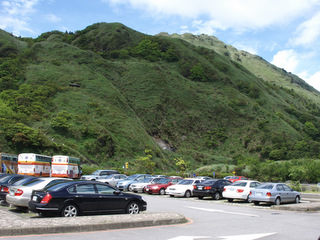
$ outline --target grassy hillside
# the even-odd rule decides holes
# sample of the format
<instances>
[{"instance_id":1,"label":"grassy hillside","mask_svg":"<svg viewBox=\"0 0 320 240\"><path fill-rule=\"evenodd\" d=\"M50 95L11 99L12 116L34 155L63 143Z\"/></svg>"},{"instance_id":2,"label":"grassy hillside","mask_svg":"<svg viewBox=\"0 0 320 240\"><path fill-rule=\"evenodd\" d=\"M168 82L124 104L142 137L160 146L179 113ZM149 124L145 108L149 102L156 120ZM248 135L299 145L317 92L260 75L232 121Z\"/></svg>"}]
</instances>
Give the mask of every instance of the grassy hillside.
<instances>
[{"instance_id":1,"label":"grassy hillside","mask_svg":"<svg viewBox=\"0 0 320 240\"><path fill-rule=\"evenodd\" d=\"M1 151L16 153L25 152L36 152L46 154L66 154L81 157L84 162L119 168L128 160L133 168L139 168L136 160L146 156L159 169L172 170L176 169L175 159L185 159L190 170L206 165L222 163L235 164L245 158L281 160L303 157L318 157L320 152L319 134L320 124L319 93L295 76L271 65L260 58L237 50L229 46L223 47L220 41L202 36L170 36L163 34L156 36L143 35L118 23L98 23L76 32L63 33L56 31L45 33L35 39L16 38L2 31L0 37L0 107L0 145ZM171 150L163 150L157 145L155 139L164 141Z\"/></svg>"}]
</instances>

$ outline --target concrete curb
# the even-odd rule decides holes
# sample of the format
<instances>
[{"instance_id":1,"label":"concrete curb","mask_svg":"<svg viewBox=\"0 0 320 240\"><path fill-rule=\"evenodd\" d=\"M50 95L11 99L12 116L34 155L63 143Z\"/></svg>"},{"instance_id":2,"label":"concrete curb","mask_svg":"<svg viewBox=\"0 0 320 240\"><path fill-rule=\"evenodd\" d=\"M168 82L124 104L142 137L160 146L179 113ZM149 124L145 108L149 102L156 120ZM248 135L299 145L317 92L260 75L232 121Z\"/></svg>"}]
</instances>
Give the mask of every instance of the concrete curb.
<instances>
[{"instance_id":1,"label":"concrete curb","mask_svg":"<svg viewBox=\"0 0 320 240\"><path fill-rule=\"evenodd\" d=\"M272 205L271 208L277 210L281 210L298 211L320 211L320 202L302 202L298 204L294 204L276 205Z\"/></svg>"},{"instance_id":2,"label":"concrete curb","mask_svg":"<svg viewBox=\"0 0 320 240\"><path fill-rule=\"evenodd\" d=\"M118 229L133 228L155 226L168 225L186 223L187 219L183 215L176 213L139 213L141 214L131 215L126 214L118 215L81 216L73 218L66 218L60 217L52 218L36 217L27 219L15 219L4 226L1 226L0 232L0 236L7 236L47 234L77 232L84 232L108 230Z\"/></svg>"}]
</instances>

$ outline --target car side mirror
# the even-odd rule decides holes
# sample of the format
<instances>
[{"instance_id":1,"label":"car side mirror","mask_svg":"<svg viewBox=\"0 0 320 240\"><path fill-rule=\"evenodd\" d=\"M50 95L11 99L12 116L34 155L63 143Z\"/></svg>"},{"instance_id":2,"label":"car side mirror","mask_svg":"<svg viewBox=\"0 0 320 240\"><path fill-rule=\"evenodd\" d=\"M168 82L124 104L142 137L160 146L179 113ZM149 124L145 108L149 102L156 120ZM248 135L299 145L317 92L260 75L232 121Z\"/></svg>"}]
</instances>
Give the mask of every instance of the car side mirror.
<instances>
[{"instance_id":1,"label":"car side mirror","mask_svg":"<svg viewBox=\"0 0 320 240\"><path fill-rule=\"evenodd\" d=\"M113 193L113 194L118 195L122 192L119 190L115 190Z\"/></svg>"}]
</instances>

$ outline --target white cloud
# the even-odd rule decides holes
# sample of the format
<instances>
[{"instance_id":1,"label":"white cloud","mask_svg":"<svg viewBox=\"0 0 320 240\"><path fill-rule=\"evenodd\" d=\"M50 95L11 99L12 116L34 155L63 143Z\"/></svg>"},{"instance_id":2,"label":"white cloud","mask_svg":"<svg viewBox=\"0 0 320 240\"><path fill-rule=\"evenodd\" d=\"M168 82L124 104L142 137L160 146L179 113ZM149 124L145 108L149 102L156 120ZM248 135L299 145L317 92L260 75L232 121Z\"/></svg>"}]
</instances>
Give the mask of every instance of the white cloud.
<instances>
[{"instance_id":1,"label":"white cloud","mask_svg":"<svg viewBox=\"0 0 320 240\"><path fill-rule=\"evenodd\" d=\"M50 14L46 15L46 18L49 22L56 23L62 20L60 19L62 18L60 18L53 14Z\"/></svg>"},{"instance_id":2,"label":"white cloud","mask_svg":"<svg viewBox=\"0 0 320 240\"><path fill-rule=\"evenodd\" d=\"M305 77L307 78L304 78L308 84L312 86L318 90L319 92L320 90L320 71L318 72L317 72L310 77L309 78Z\"/></svg>"},{"instance_id":3,"label":"white cloud","mask_svg":"<svg viewBox=\"0 0 320 240\"><path fill-rule=\"evenodd\" d=\"M183 18L189 18L193 20L206 19L196 26L199 32L206 33L213 32L217 29L223 30L230 29L240 32L248 30L265 28L271 26L278 26L289 22L297 18L304 16L318 4L320 0L280 0L240 0L200 0L196 1L192 0L133 0L101 0L110 3L114 6L118 6L122 4L129 4L133 7L153 16L158 18L172 16L179 16Z\"/></svg>"},{"instance_id":4,"label":"white cloud","mask_svg":"<svg viewBox=\"0 0 320 240\"><path fill-rule=\"evenodd\" d=\"M299 45L308 46L318 40L320 35L320 12L316 14L310 19L306 21L299 25L297 29L296 35L297 35L295 38L291 39L289 43L295 46Z\"/></svg>"},{"instance_id":5,"label":"white cloud","mask_svg":"<svg viewBox=\"0 0 320 240\"><path fill-rule=\"evenodd\" d=\"M11 32L16 35L20 35L22 33L21 32L25 31L33 33L33 32L28 26L29 17L34 11L34 7L38 4L38 0L12 0L8 1L3 1L0 6L3 8L0 10L1 18L1 22L0 27L3 29L10 29Z\"/></svg>"},{"instance_id":6,"label":"white cloud","mask_svg":"<svg viewBox=\"0 0 320 240\"><path fill-rule=\"evenodd\" d=\"M275 54L271 63L281 68L283 68L287 71L292 72L294 72L299 63L299 57L297 53L292 49L288 49L290 50L285 50L279 51L276 55Z\"/></svg>"}]
</instances>

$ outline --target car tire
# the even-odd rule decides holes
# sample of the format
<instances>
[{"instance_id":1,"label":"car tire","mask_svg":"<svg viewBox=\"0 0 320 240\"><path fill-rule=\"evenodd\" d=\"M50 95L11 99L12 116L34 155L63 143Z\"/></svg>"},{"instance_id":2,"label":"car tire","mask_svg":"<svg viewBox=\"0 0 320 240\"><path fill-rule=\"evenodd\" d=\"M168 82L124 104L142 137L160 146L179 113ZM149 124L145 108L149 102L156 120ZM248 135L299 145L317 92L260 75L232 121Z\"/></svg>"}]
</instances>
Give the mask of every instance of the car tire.
<instances>
[{"instance_id":1,"label":"car tire","mask_svg":"<svg viewBox=\"0 0 320 240\"><path fill-rule=\"evenodd\" d=\"M130 191L130 185L131 185L130 183L127 187L127 191Z\"/></svg>"},{"instance_id":2,"label":"car tire","mask_svg":"<svg viewBox=\"0 0 320 240\"><path fill-rule=\"evenodd\" d=\"M298 196L296 196L295 201L296 204L300 203L300 197Z\"/></svg>"},{"instance_id":3,"label":"car tire","mask_svg":"<svg viewBox=\"0 0 320 240\"><path fill-rule=\"evenodd\" d=\"M198 199L203 199L203 196L198 196Z\"/></svg>"},{"instance_id":4,"label":"car tire","mask_svg":"<svg viewBox=\"0 0 320 240\"><path fill-rule=\"evenodd\" d=\"M233 202L233 199L232 198L228 198L227 201L229 202Z\"/></svg>"},{"instance_id":5,"label":"car tire","mask_svg":"<svg viewBox=\"0 0 320 240\"><path fill-rule=\"evenodd\" d=\"M165 189L163 188L162 187L159 191L160 196L161 195L165 195Z\"/></svg>"},{"instance_id":6,"label":"car tire","mask_svg":"<svg viewBox=\"0 0 320 240\"><path fill-rule=\"evenodd\" d=\"M73 204L68 204L64 206L61 212L61 216L64 217L74 217L78 216L79 212L77 206Z\"/></svg>"},{"instance_id":7,"label":"car tire","mask_svg":"<svg viewBox=\"0 0 320 240\"><path fill-rule=\"evenodd\" d=\"M254 205L257 205L255 206L259 205L260 202L258 201L254 201Z\"/></svg>"},{"instance_id":8,"label":"car tire","mask_svg":"<svg viewBox=\"0 0 320 240\"><path fill-rule=\"evenodd\" d=\"M134 201L132 202L130 202L127 207L126 209L126 213L129 214L138 214L140 211L140 207L138 203Z\"/></svg>"},{"instance_id":9,"label":"car tire","mask_svg":"<svg viewBox=\"0 0 320 240\"><path fill-rule=\"evenodd\" d=\"M191 192L188 190L187 190L184 195L184 197L189 198L191 197Z\"/></svg>"},{"instance_id":10,"label":"car tire","mask_svg":"<svg viewBox=\"0 0 320 240\"><path fill-rule=\"evenodd\" d=\"M217 193L214 193L213 198L215 200L219 200L220 199L220 195L219 192L215 192Z\"/></svg>"},{"instance_id":11,"label":"car tire","mask_svg":"<svg viewBox=\"0 0 320 240\"><path fill-rule=\"evenodd\" d=\"M142 193L145 193L146 192L146 188L145 186L142 190Z\"/></svg>"},{"instance_id":12,"label":"car tire","mask_svg":"<svg viewBox=\"0 0 320 240\"><path fill-rule=\"evenodd\" d=\"M275 201L275 205L280 205L281 204L281 200L278 196Z\"/></svg>"}]
</instances>

